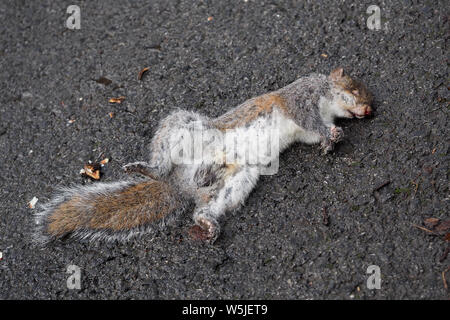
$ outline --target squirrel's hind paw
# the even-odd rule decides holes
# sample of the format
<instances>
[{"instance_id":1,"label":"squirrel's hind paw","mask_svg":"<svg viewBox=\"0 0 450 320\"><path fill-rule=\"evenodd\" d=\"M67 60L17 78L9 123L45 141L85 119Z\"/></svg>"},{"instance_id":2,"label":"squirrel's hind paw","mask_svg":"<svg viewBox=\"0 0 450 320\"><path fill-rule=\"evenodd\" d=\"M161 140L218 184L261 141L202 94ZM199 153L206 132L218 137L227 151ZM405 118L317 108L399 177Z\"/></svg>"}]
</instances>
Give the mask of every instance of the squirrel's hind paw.
<instances>
[{"instance_id":1,"label":"squirrel's hind paw","mask_svg":"<svg viewBox=\"0 0 450 320\"><path fill-rule=\"evenodd\" d=\"M205 218L199 218L196 222L197 224L193 226L189 229L189 236L194 240L199 240L207 243L212 244L216 241L218 237L220 232L219 230L219 226L214 222Z\"/></svg>"}]
</instances>

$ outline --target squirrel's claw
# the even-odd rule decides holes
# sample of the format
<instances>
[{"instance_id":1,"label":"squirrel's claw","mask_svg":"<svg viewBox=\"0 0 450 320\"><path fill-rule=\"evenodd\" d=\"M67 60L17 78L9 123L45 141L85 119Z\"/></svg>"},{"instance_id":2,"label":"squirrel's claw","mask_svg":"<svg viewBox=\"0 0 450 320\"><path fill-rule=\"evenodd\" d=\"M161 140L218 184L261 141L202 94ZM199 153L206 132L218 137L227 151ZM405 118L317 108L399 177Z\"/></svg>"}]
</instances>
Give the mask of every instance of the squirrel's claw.
<instances>
[{"instance_id":1,"label":"squirrel's claw","mask_svg":"<svg viewBox=\"0 0 450 320\"><path fill-rule=\"evenodd\" d=\"M195 240L200 240L212 244L217 240L219 233L219 226L214 222L208 219L204 218L200 218L196 219L196 225L190 228L189 233L190 237Z\"/></svg>"}]
</instances>

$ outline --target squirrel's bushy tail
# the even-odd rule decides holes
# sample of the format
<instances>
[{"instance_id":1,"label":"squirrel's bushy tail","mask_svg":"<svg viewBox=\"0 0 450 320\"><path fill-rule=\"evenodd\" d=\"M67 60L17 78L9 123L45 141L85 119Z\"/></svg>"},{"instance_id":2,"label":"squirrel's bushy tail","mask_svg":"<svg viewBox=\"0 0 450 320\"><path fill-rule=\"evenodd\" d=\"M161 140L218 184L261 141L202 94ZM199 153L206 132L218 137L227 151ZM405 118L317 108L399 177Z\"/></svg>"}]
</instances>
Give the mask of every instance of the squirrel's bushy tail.
<instances>
[{"instance_id":1,"label":"squirrel's bushy tail","mask_svg":"<svg viewBox=\"0 0 450 320\"><path fill-rule=\"evenodd\" d=\"M59 195L54 198L48 203L42 206L35 216L36 230L34 240L39 243L45 243L58 238L62 238L67 236L82 239L94 240L98 239L111 240L126 240L133 236L147 231L151 226L165 221L168 217L184 210L186 202L165 182L150 179L137 181L126 181L111 183L99 183L89 186L84 186L62 189Z\"/></svg>"}]
</instances>

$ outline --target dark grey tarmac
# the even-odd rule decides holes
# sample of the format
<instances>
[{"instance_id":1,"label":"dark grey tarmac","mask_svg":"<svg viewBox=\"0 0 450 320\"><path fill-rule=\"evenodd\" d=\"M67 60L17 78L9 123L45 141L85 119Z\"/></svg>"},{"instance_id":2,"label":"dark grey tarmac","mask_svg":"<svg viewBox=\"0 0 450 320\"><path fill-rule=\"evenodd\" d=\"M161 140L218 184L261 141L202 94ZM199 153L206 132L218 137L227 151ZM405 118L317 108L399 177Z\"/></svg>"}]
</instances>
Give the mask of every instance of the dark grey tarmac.
<instances>
[{"instance_id":1,"label":"dark grey tarmac","mask_svg":"<svg viewBox=\"0 0 450 320\"><path fill-rule=\"evenodd\" d=\"M76 1L81 10L81 29L69 30L65 25L71 1L0 1L0 231L0 299L430 299L449 299L441 275L449 266L450 257L439 261L447 245L443 239L416 228L427 218L449 219L449 75L448 71L449 1L236 1ZM126 177L120 168L128 162L146 160L149 142L159 120L178 107L215 117L249 98L282 87L310 72L328 73L338 65L364 82L374 94L376 115L369 119L340 121L346 138L331 155L322 156L318 146L295 145L280 156L280 171L274 176L264 176L243 207L228 214L222 221L222 234L214 245L200 244L189 240L190 215L183 216L176 227L126 243L105 243L55 242L44 248L32 246L33 212L26 204L35 196L44 204L57 188L87 182L78 174L86 161L110 156L101 181L115 181ZM381 30L369 30L366 10L373 3L381 8ZM81 290L67 289L68 265L78 265L81 270ZM367 288L368 266L380 266L381 289ZM122 104L110 104L108 98L126 96ZM110 84L95 81L102 77L112 80ZM141 81L138 72L149 66ZM323 224L324 207L330 222Z\"/></svg>"}]
</instances>

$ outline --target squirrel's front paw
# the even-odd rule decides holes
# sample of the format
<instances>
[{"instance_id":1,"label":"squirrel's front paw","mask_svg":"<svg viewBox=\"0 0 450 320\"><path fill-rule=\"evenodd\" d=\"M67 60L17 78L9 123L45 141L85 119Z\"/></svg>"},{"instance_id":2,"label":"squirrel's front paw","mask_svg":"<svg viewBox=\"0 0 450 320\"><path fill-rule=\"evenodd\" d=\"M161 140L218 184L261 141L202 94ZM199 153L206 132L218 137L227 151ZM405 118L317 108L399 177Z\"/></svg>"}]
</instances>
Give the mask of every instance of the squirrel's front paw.
<instances>
[{"instance_id":1,"label":"squirrel's front paw","mask_svg":"<svg viewBox=\"0 0 450 320\"><path fill-rule=\"evenodd\" d=\"M344 136L343 130L341 127L333 126L330 129L330 138L331 142L336 143L342 140Z\"/></svg>"},{"instance_id":2,"label":"squirrel's front paw","mask_svg":"<svg viewBox=\"0 0 450 320\"><path fill-rule=\"evenodd\" d=\"M204 241L211 244L217 240L219 233L219 227L216 222L206 218L201 217L196 219L196 225L190 228L189 235L192 239Z\"/></svg>"},{"instance_id":3,"label":"squirrel's front paw","mask_svg":"<svg viewBox=\"0 0 450 320\"><path fill-rule=\"evenodd\" d=\"M330 152L334 149L334 145L343 139L344 135L342 128L335 126L333 126L329 128L328 136L327 137L323 137L321 144L321 148L322 148L324 154L326 154Z\"/></svg>"}]
</instances>

